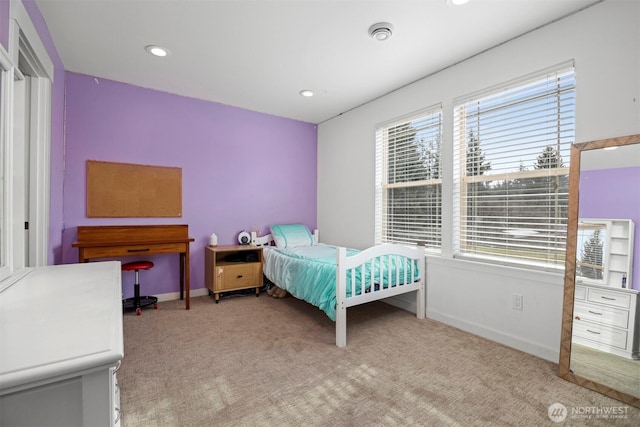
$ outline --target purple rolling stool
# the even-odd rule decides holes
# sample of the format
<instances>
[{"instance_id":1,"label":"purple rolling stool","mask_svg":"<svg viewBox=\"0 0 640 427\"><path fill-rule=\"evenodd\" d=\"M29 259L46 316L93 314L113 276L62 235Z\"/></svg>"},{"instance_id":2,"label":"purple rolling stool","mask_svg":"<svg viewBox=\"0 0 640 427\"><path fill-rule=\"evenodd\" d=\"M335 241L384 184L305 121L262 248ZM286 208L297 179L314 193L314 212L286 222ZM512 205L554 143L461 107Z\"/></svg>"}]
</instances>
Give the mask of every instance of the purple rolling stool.
<instances>
[{"instance_id":1,"label":"purple rolling stool","mask_svg":"<svg viewBox=\"0 0 640 427\"><path fill-rule=\"evenodd\" d=\"M146 270L150 269L155 265L149 261L136 261L123 264L121 268L124 271L135 271L134 297L125 299L123 301L123 309L128 310L134 309L139 317L142 312L142 308L153 305L155 310L158 308L157 301L157 297L151 296L140 296L139 270Z\"/></svg>"}]
</instances>

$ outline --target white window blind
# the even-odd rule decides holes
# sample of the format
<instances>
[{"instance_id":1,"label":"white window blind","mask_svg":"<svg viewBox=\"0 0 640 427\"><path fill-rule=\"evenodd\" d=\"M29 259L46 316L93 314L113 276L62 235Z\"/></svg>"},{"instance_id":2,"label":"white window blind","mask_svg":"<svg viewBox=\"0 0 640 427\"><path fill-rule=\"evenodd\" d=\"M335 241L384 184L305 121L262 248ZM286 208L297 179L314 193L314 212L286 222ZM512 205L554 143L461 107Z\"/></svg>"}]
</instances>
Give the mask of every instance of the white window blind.
<instances>
[{"instance_id":1,"label":"white window blind","mask_svg":"<svg viewBox=\"0 0 640 427\"><path fill-rule=\"evenodd\" d=\"M454 113L454 168L456 172L454 179L454 244L458 254L486 259L555 268L564 266L565 252L569 162L570 146L575 136L575 74L572 66L546 73L494 91L456 103Z\"/></svg>"},{"instance_id":2,"label":"white window blind","mask_svg":"<svg viewBox=\"0 0 640 427\"><path fill-rule=\"evenodd\" d=\"M376 244L386 242L412 244L422 244L428 248L439 250L441 245L441 178L442 110L439 106L409 117L402 119L376 129Z\"/></svg>"}]
</instances>

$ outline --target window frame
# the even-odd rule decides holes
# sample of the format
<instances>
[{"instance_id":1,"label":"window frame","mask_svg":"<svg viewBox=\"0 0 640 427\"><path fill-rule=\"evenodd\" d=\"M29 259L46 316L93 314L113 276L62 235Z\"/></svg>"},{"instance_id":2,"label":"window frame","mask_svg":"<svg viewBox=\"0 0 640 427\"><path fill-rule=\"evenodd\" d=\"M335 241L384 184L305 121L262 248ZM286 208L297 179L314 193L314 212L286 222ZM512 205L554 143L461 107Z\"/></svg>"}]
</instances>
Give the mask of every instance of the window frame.
<instances>
[{"instance_id":1,"label":"window frame","mask_svg":"<svg viewBox=\"0 0 640 427\"><path fill-rule=\"evenodd\" d=\"M453 203L454 209L453 230L453 257L503 265L546 270L558 272L564 268L566 241L566 215L562 218L555 216L556 220L565 221L556 225L559 229L554 231L561 235L564 228L564 243L557 243L554 249L547 248L548 252L555 252L557 256L549 257L548 253L544 261L514 255L517 251L508 249L504 255L482 253L478 250L469 250L466 235L469 201L466 192L469 183L508 182L515 179L537 179L543 177L566 177L568 191L569 156L561 157L564 166L555 168L513 171L498 173L467 175L467 156L468 144L472 137L466 134L468 129L464 120L460 118L461 112L469 103L508 93L534 84L552 76L569 74L572 78L572 112L575 113L575 67L572 60L535 73L453 100L453 125L454 167L453 180L454 186ZM572 121L570 142L562 142L563 151L568 151L575 138L575 115ZM552 194L545 191L544 196ZM559 138L563 132L558 131ZM557 93L563 93L557 89Z\"/></svg>"},{"instance_id":2,"label":"window frame","mask_svg":"<svg viewBox=\"0 0 640 427\"><path fill-rule=\"evenodd\" d=\"M440 254L442 247L442 184L443 180L442 171L443 125L444 116L442 104L438 104L377 125L375 129L376 156L375 173L375 244L394 243L411 245L416 244L424 246L427 251ZM432 178L389 183L389 130L421 120L431 120L433 116L437 117L439 151L437 155L438 169L438 178ZM389 239L388 198L389 190L422 187L434 187L438 187L438 194L439 204L436 208L440 211L434 218L440 224L432 234L439 237L435 239L423 240L409 239Z\"/></svg>"},{"instance_id":3,"label":"window frame","mask_svg":"<svg viewBox=\"0 0 640 427\"><path fill-rule=\"evenodd\" d=\"M610 253L611 249L612 231L613 224L611 220L601 219L586 219L579 219L577 231L576 253L576 283L588 283L606 286L609 281L609 275L611 258ZM585 247L585 243L592 239L593 234L589 235L587 230L594 231L598 230L603 232L603 236L599 239L602 244L602 252L598 254L600 263L591 265L580 256ZM581 268L591 268L600 272L602 276L601 278L592 278L581 274Z\"/></svg>"}]
</instances>

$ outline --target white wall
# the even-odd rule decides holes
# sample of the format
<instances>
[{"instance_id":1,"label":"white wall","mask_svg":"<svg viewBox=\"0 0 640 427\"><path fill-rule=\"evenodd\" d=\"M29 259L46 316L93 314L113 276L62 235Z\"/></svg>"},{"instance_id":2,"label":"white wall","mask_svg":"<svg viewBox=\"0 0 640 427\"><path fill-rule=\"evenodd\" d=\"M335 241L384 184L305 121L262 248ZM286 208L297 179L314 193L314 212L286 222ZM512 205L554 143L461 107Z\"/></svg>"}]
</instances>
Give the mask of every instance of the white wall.
<instances>
[{"instance_id":1,"label":"white wall","mask_svg":"<svg viewBox=\"0 0 640 427\"><path fill-rule=\"evenodd\" d=\"M443 254L438 257L427 257L427 313L429 317L553 361L558 361L563 291L563 275L556 273L543 273L453 259L451 234L453 205L452 188L453 151L452 144L453 99L571 60L576 62L577 142L640 133L640 2L633 0L608 0L579 13L525 35L443 71L428 77L320 125L318 144L318 224L323 242L362 248L374 245L374 136L376 124L440 103L444 107L443 188ZM511 308L511 294L524 295L524 310L519 312ZM394 303L415 311L415 304L407 298Z\"/></svg>"}]
</instances>

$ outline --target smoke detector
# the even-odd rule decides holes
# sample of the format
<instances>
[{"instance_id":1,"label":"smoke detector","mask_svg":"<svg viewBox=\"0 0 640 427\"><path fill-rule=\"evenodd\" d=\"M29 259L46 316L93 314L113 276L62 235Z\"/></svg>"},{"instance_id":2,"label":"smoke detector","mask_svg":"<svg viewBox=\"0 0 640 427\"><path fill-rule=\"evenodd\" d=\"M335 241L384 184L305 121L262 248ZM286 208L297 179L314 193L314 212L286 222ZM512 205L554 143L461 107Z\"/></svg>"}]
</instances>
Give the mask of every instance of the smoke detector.
<instances>
[{"instance_id":1,"label":"smoke detector","mask_svg":"<svg viewBox=\"0 0 640 427\"><path fill-rule=\"evenodd\" d=\"M373 25L369 28L369 35L374 39L378 41L384 41L391 37L393 29L392 24L385 22L381 22Z\"/></svg>"}]
</instances>

